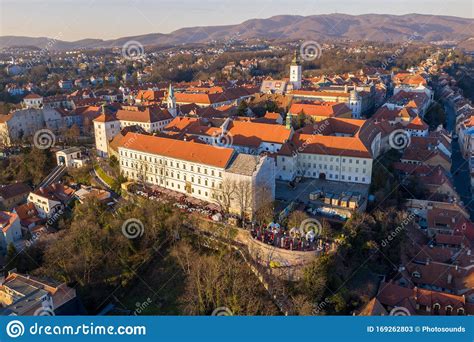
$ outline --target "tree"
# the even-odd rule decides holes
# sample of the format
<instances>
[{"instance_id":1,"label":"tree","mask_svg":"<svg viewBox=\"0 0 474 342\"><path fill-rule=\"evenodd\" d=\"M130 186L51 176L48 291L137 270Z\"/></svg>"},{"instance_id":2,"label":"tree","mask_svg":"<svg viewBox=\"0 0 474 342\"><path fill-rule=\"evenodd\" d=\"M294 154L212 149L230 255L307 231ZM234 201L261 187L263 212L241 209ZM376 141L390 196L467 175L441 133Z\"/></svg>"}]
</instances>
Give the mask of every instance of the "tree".
<instances>
[{"instance_id":1,"label":"tree","mask_svg":"<svg viewBox=\"0 0 474 342\"><path fill-rule=\"evenodd\" d=\"M247 115L248 105L246 101L244 100L242 101L241 101L238 107L237 111L237 115L240 116L245 116Z\"/></svg>"},{"instance_id":2,"label":"tree","mask_svg":"<svg viewBox=\"0 0 474 342\"><path fill-rule=\"evenodd\" d=\"M277 311L267 294L250 269L234 254L225 249L213 254L201 254L184 241L173 248L172 254L178 261L186 277L185 293L182 298L184 313L192 315L210 315L216 308L226 307L235 315L276 315Z\"/></svg>"},{"instance_id":3,"label":"tree","mask_svg":"<svg viewBox=\"0 0 474 342\"><path fill-rule=\"evenodd\" d=\"M327 277L329 269L328 268L328 262L327 257L319 257L314 260L307 266L304 268L302 278L299 284L300 289L303 294L310 300L314 303L320 302L326 292Z\"/></svg>"},{"instance_id":4,"label":"tree","mask_svg":"<svg viewBox=\"0 0 474 342\"><path fill-rule=\"evenodd\" d=\"M299 210L295 210L289 215L288 222L288 227L292 228L294 227L299 228L304 220L308 219L308 215L303 211Z\"/></svg>"},{"instance_id":5,"label":"tree","mask_svg":"<svg viewBox=\"0 0 474 342\"><path fill-rule=\"evenodd\" d=\"M65 138L68 143L77 143L77 139L79 138L80 134L80 129L78 125L74 124L70 127L70 128L65 131Z\"/></svg>"},{"instance_id":6,"label":"tree","mask_svg":"<svg viewBox=\"0 0 474 342\"><path fill-rule=\"evenodd\" d=\"M304 110L301 110L298 114L296 119L296 123L298 128L301 128L305 126L306 118L306 113L305 115Z\"/></svg>"},{"instance_id":7,"label":"tree","mask_svg":"<svg viewBox=\"0 0 474 342\"><path fill-rule=\"evenodd\" d=\"M220 208L223 213L229 215L232 204L233 196L235 193L236 185L235 187L235 182L227 178L222 181L222 182L212 189L212 196Z\"/></svg>"},{"instance_id":8,"label":"tree","mask_svg":"<svg viewBox=\"0 0 474 342\"><path fill-rule=\"evenodd\" d=\"M8 270L14 269L17 268L18 260L17 258L18 254L18 253L13 243L9 243L7 247L6 260L6 264L5 268Z\"/></svg>"},{"instance_id":9,"label":"tree","mask_svg":"<svg viewBox=\"0 0 474 342\"><path fill-rule=\"evenodd\" d=\"M253 201L253 192L252 185L251 181L245 180L240 180L234 183L234 188L235 198L238 205L240 218L243 225L246 214L251 214Z\"/></svg>"},{"instance_id":10,"label":"tree","mask_svg":"<svg viewBox=\"0 0 474 342\"><path fill-rule=\"evenodd\" d=\"M274 220L275 210L275 204L273 200L273 195L270 186L266 184L258 184L255 191L255 201L256 209L255 218L256 222L260 225L264 225L269 223Z\"/></svg>"}]
</instances>

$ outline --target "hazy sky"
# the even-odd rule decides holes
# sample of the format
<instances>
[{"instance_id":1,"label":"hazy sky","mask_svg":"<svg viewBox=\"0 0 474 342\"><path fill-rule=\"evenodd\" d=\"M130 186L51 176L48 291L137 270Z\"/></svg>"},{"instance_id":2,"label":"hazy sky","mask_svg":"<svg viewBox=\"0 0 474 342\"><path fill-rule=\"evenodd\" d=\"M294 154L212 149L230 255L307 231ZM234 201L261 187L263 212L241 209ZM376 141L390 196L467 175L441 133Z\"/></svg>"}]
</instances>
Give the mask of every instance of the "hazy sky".
<instances>
[{"instance_id":1,"label":"hazy sky","mask_svg":"<svg viewBox=\"0 0 474 342\"><path fill-rule=\"evenodd\" d=\"M266 18L280 14L291 14L306 15L335 13L333 12L352 14L377 13L399 14L418 13L459 16L470 18L474 17L474 0L298 0L144 0L0 0L0 35L41 36L56 37L63 40L75 40L85 38L101 38L106 39L150 33L167 33L183 27L196 26L236 24L251 18Z\"/></svg>"}]
</instances>

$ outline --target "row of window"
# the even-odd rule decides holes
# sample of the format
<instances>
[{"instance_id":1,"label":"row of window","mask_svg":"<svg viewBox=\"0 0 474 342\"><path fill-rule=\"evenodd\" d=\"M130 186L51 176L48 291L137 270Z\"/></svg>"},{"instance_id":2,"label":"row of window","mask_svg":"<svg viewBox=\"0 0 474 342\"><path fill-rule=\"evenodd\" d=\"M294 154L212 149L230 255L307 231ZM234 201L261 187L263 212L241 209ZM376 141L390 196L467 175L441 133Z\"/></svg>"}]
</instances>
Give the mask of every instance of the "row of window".
<instances>
[{"instance_id":1,"label":"row of window","mask_svg":"<svg viewBox=\"0 0 474 342\"><path fill-rule=\"evenodd\" d=\"M171 160L169 161L166 159L148 156L144 156L140 154L124 151L120 151L120 155L142 161L171 167L184 170L188 170L192 172L199 173L207 175L214 176L222 177L222 171L216 171L213 169L209 169L205 167L190 165L187 166L187 164L183 162L176 162ZM122 160L122 165L124 165L123 162Z\"/></svg>"},{"instance_id":2,"label":"row of window","mask_svg":"<svg viewBox=\"0 0 474 342\"><path fill-rule=\"evenodd\" d=\"M330 162L339 162L339 157L330 157L326 156L305 154L301 154L302 158L303 159L316 160ZM350 164L354 163L356 164L360 164L361 159L347 158L343 157L345 158L340 158L342 159L342 163L346 163L346 161ZM365 165L367 164L367 160L363 159L365 160L362 160L362 164ZM281 157L281 161L285 162L285 157Z\"/></svg>"},{"instance_id":3,"label":"row of window","mask_svg":"<svg viewBox=\"0 0 474 342\"><path fill-rule=\"evenodd\" d=\"M331 171L336 170L334 171L339 171L339 166L337 166L329 165L329 168L327 164L323 165L312 164L312 166L311 163L305 164L307 163L302 163L302 168L309 168L313 167L315 169L324 170L328 170L328 169ZM346 167L342 165L341 170L342 172L346 172ZM353 172L353 171L352 167L348 167L347 170L349 172ZM359 168L355 168L354 171L355 173L359 173ZM366 174L367 170L363 167L362 172L362 173ZM285 166L283 166L283 170L285 170Z\"/></svg>"},{"instance_id":4,"label":"row of window","mask_svg":"<svg viewBox=\"0 0 474 342\"><path fill-rule=\"evenodd\" d=\"M302 172L298 171L298 175L304 175L308 177L318 178L322 178L322 173L306 171L304 174ZM340 179L350 181L359 182L359 176L352 177L352 176L341 175ZM333 180L339 180L339 175L337 174L327 173L329 174L324 174L324 178L328 177L326 178ZM366 181L366 177L361 177L360 180L363 183L367 182Z\"/></svg>"},{"instance_id":5,"label":"row of window","mask_svg":"<svg viewBox=\"0 0 474 342\"><path fill-rule=\"evenodd\" d=\"M144 168L137 164L131 163L130 167L137 170L137 175L141 174L141 175L145 176L147 172L154 173L154 175L164 176L176 179L178 180L189 181L194 184L196 184L194 175L188 176L190 175L183 174L181 175L178 171L175 175L175 171L167 171L169 170L164 171L162 167L158 170L159 169L146 166ZM216 183L207 179L202 179L199 175L197 178L197 184L206 186L210 186L213 188L215 188ZM122 166L129 167L128 162L122 161ZM218 182L218 187L222 189L222 184ZM127 176L129 171L126 171Z\"/></svg>"},{"instance_id":6,"label":"row of window","mask_svg":"<svg viewBox=\"0 0 474 342\"><path fill-rule=\"evenodd\" d=\"M183 186L180 183L166 180L165 182L162 178L151 176L146 176L146 182L163 186L170 189L177 190L181 190L202 196L215 198L215 195L205 190L197 189L197 192L194 187L190 186L189 187ZM132 171L126 171L125 173L127 177L137 179L141 177L138 172L136 173ZM218 196L221 198L222 200L222 196Z\"/></svg>"}]
</instances>

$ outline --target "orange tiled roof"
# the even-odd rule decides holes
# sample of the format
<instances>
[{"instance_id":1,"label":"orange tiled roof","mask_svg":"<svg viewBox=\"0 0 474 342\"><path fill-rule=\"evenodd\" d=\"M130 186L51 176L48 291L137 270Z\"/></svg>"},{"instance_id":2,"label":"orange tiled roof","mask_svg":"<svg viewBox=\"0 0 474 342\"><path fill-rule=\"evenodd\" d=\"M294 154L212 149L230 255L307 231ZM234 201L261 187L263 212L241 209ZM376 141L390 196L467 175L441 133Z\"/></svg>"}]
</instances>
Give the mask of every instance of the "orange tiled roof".
<instances>
[{"instance_id":1,"label":"orange tiled roof","mask_svg":"<svg viewBox=\"0 0 474 342\"><path fill-rule=\"evenodd\" d=\"M336 117L340 115L346 114L352 112L350 108L344 103L330 102L316 102L314 103L293 103L289 111L292 115L296 115L302 112L307 115L314 116Z\"/></svg>"},{"instance_id":2,"label":"orange tiled roof","mask_svg":"<svg viewBox=\"0 0 474 342\"><path fill-rule=\"evenodd\" d=\"M410 122L406 127L406 128L416 130L428 130L429 126L418 116Z\"/></svg>"},{"instance_id":3,"label":"orange tiled roof","mask_svg":"<svg viewBox=\"0 0 474 342\"><path fill-rule=\"evenodd\" d=\"M167 110L165 111L158 108L152 107L148 107L142 110L138 109L139 110L130 110L122 109L118 110L115 116L118 120L125 121L140 122L151 123L166 120L172 119L171 114Z\"/></svg>"},{"instance_id":4,"label":"orange tiled roof","mask_svg":"<svg viewBox=\"0 0 474 342\"><path fill-rule=\"evenodd\" d=\"M340 92L327 92L308 90L294 90L289 93L292 95L299 95L317 97L350 97L350 93Z\"/></svg>"},{"instance_id":5,"label":"orange tiled roof","mask_svg":"<svg viewBox=\"0 0 474 342\"><path fill-rule=\"evenodd\" d=\"M160 137L137 134L132 133L128 133L123 140L127 142L126 144L118 147L158 155L170 157L187 161L223 168L227 166L234 152L232 148L218 148L210 145L197 143L189 141L184 141ZM133 138L128 136L133 134Z\"/></svg>"}]
</instances>

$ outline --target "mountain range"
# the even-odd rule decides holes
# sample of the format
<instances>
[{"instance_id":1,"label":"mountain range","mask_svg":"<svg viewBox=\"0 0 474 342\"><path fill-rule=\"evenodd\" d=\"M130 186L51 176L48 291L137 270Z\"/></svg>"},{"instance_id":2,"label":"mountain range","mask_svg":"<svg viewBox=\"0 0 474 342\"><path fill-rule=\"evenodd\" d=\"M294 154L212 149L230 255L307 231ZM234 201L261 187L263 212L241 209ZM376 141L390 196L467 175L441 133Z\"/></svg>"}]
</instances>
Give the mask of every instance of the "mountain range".
<instances>
[{"instance_id":1,"label":"mountain range","mask_svg":"<svg viewBox=\"0 0 474 342\"><path fill-rule=\"evenodd\" d=\"M468 42L470 47L474 37L474 19L446 16L415 14L397 15L375 14L353 15L338 14L302 16L294 15L280 15L265 19L252 19L236 25L194 27L182 28L167 34L157 33L125 37L107 40L97 39L86 39L70 42L56 39L53 44L49 37L0 36L0 48L28 46L41 49L49 46L48 49L63 50L83 48L105 48L120 47L129 40L139 41L142 45L178 45L190 43L208 43L212 41L225 41L231 39L244 39L261 38L279 40L314 40L321 43L344 39L373 41L398 42L413 40L426 42L439 41Z\"/></svg>"}]
</instances>

